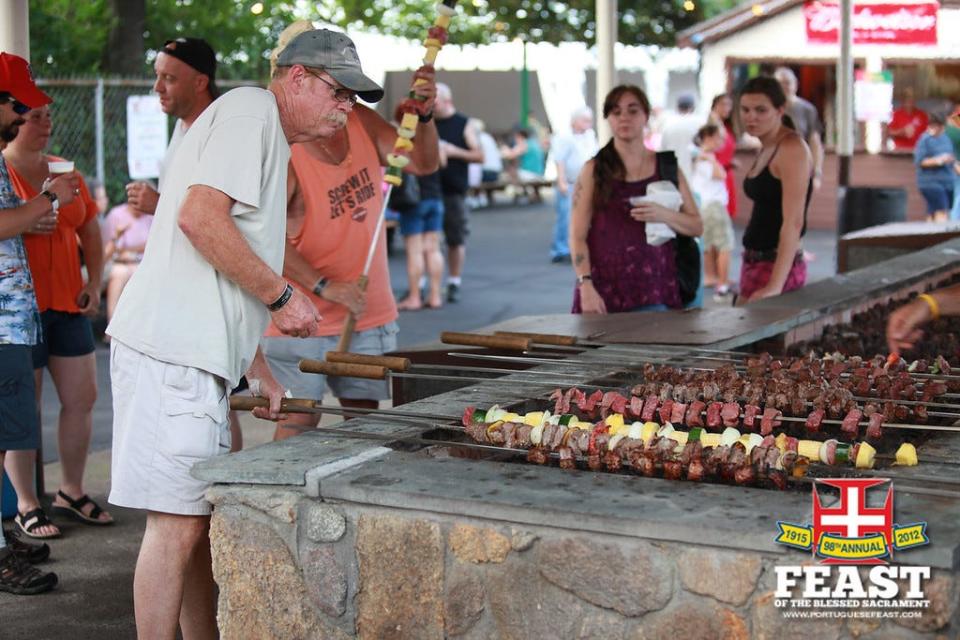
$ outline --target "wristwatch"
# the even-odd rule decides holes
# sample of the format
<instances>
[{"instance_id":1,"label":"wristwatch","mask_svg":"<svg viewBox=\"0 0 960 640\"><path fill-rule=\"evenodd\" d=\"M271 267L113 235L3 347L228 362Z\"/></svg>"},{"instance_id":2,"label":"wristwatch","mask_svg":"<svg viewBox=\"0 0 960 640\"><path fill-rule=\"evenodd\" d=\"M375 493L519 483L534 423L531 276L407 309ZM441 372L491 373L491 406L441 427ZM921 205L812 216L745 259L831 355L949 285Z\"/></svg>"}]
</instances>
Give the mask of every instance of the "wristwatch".
<instances>
[{"instance_id":1,"label":"wristwatch","mask_svg":"<svg viewBox=\"0 0 960 640\"><path fill-rule=\"evenodd\" d=\"M316 283L311 291L318 297L322 297L322 293L328 282L328 278L321 277Z\"/></svg>"},{"instance_id":2,"label":"wristwatch","mask_svg":"<svg viewBox=\"0 0 960 640\"><path fill-rule=\"evenodd\" d=\"M592 281L592 277L590 274L578 275L576 281L578 287L583 285L584 281Z\"/></svg>"},{"instance_id":3,"label":"wristwatch","mask_svg":"<svg viewBox=\"0 0 960 640\"><path fill-rule=\"evenodd\" d=\"M46 197L50 202L53 213L57 213L59 208L59 199L57 195L51 191L47 190L43 190L40 195Z\"/></svg>"}]
</instances>

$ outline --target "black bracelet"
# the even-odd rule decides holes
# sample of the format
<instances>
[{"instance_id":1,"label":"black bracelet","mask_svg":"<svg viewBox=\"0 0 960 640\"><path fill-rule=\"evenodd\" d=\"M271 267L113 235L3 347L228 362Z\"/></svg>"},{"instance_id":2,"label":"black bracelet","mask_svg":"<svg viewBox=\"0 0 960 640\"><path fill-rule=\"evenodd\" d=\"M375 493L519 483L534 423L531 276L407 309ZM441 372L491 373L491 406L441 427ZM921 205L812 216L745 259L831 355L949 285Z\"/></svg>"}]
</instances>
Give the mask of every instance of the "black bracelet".
<instances>
[{"instance_id":1,"label":"black bracelet","mask_svg":"<svg viewBox=\"0 0 960 640\"><path fill-rule=\"evenodd\" d=\"M275 301L268 305L268 309L272 312L278 311L280 309L291 299L294 289L289 283L287 283L282 293Z\"/></svg>"},{"instance_id":2,"label":"black bracelet","mask_svg":"<svg viewBox=\"0 0 960 640\"><path fill-rule=\"evenodd\" d=\"M431 111L427 114L423 115L418 115L418 119L420 123L429 123L433 118L433 111Z\"/></svg>"}]
</instances>

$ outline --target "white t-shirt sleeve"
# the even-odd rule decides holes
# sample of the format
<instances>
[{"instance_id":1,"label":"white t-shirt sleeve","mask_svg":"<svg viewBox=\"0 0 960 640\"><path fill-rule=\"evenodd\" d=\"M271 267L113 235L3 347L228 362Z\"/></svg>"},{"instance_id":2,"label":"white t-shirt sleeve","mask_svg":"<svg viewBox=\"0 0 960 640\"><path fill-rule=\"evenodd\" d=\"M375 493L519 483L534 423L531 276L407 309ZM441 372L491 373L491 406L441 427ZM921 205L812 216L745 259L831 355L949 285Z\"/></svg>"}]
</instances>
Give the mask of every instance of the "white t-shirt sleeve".
<instances>
[{"instance_id":1,"label":"white t-shirt sleeve","mask_svg":"<svg viewBox=\"0 0 960 640\"><path fill-rule=\"evenodd\" d=\"M553 143L552 149L555 161L562 164L566 163L568 157L571 149L571 142L567 136L557 136Z\"/></svg>"},{"instance_id":2,"label":"white t-shirt sleeve","mask_svg":"<svg viewBox=\"0 0 960 640\"><path fill-rule=\"evenodd\" d=\"M217 123L212 127L201 149L197 172L190 180L189 186L204 185L219 190L246 207L235 208L233 213L242 213L236 209L252 208L257 210L260 206L264 143L264 120L251 116L233 116Z\"/></svg>"}]
</instances>

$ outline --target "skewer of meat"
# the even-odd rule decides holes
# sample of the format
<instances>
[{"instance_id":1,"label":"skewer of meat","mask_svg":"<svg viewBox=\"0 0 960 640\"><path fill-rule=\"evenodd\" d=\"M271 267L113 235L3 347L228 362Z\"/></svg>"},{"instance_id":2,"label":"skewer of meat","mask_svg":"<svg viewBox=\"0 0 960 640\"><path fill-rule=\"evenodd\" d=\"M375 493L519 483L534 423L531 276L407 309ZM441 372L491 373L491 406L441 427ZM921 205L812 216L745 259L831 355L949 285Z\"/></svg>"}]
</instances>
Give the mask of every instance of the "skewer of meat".
<instances>
[{"instance_id":1,"label":"skewer of meat","mask_svg":"<svg viewBox=\"0 0 960 640\"><path fill-rule=\"evenodd\" d=\"M858 466L872 467L875 449L865 442L842 443L834 439L823 442L797 439L782 433L775 437L771 433L764 436L743 434L730 427L722 434L710 434L699 427L687 432L679 432L669 425L662 426L652 423L627 425L619 420L612 426L605 421L594 424L577 422L570 425L549 422L549 413L536 412L525 417L533 416L536 425L500 420L481 422L488 413L496 413L495 408L485 412L469 407L464 412L465 431L474 441L512 448L538 448L560 454L561 466L570 467L576 457L585 455L589 469L614 468L629 463L638 468L648 468L651 461L650 442L661 441L661 447L667 446L666 438L683 454L680 462L686 466L698 450L730 445L736 442L743 444L747 453L755 446L774 446L783 453L794 452L810 460L834 464L854 463ZM720 473L733 477L733 467L720 467ZM610 453L619 449L623 445L621 460L616 461ZM648 458L646 462L635 457L642 454ZM676 471L671 464L668 475Z\"/></svg>"}]
</instances>

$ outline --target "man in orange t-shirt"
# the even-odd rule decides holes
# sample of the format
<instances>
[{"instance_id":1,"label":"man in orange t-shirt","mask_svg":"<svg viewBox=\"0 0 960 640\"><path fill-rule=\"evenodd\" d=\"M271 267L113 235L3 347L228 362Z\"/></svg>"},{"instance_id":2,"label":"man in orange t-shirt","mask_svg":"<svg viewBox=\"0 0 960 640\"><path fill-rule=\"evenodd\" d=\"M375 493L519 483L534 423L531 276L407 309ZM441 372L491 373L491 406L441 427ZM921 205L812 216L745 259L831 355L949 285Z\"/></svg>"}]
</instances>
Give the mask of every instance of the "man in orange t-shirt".
<instances>
[{"instance_id":1,"label":"man in orange t-shirt","mask_svg":"<svg viewBox=\"0 0 960 640\"><path fill-rule=\"evenodd\" d=\"M327 351L335 349L348 312L357 315L356 330L351 339L351 352L379 355L396 348L397 310L390 284L384 233L379 235L365 293L357 286L383 203L381 176L397 137L396 129L374 111L356 103L358 97L374 103L383 97L382 89L354 93L344 85L356 86L355 76L362 73L353 42L343 34L322 29L311 32L328 44L321 53L294 51L299 39L294 39L278 56L278 67L289 61L304 65L310 74L327 85L339 108L330 116L343 124L331 137L313 142L292 145L288 178L287 245L284 262L284 276L312 299L322 317L314 336L303 339L283 337L271 323L261 344L276 379L296 397L323 398L328 381L322 376L301 373L297 365L302 358L323 360ZM421 114L407 171L418 176L437 171L439 143L432 112L436 91L433 68L423 67L414 76L426 80L414 90L421 99ZM344 407L376 408L381 400L390 397L387 382L346 378L329 378L330 389ZM278 424L274 439L283 439L316 427L321 416L315 414L293 414Z\"/></svg>"}]
</instances>

